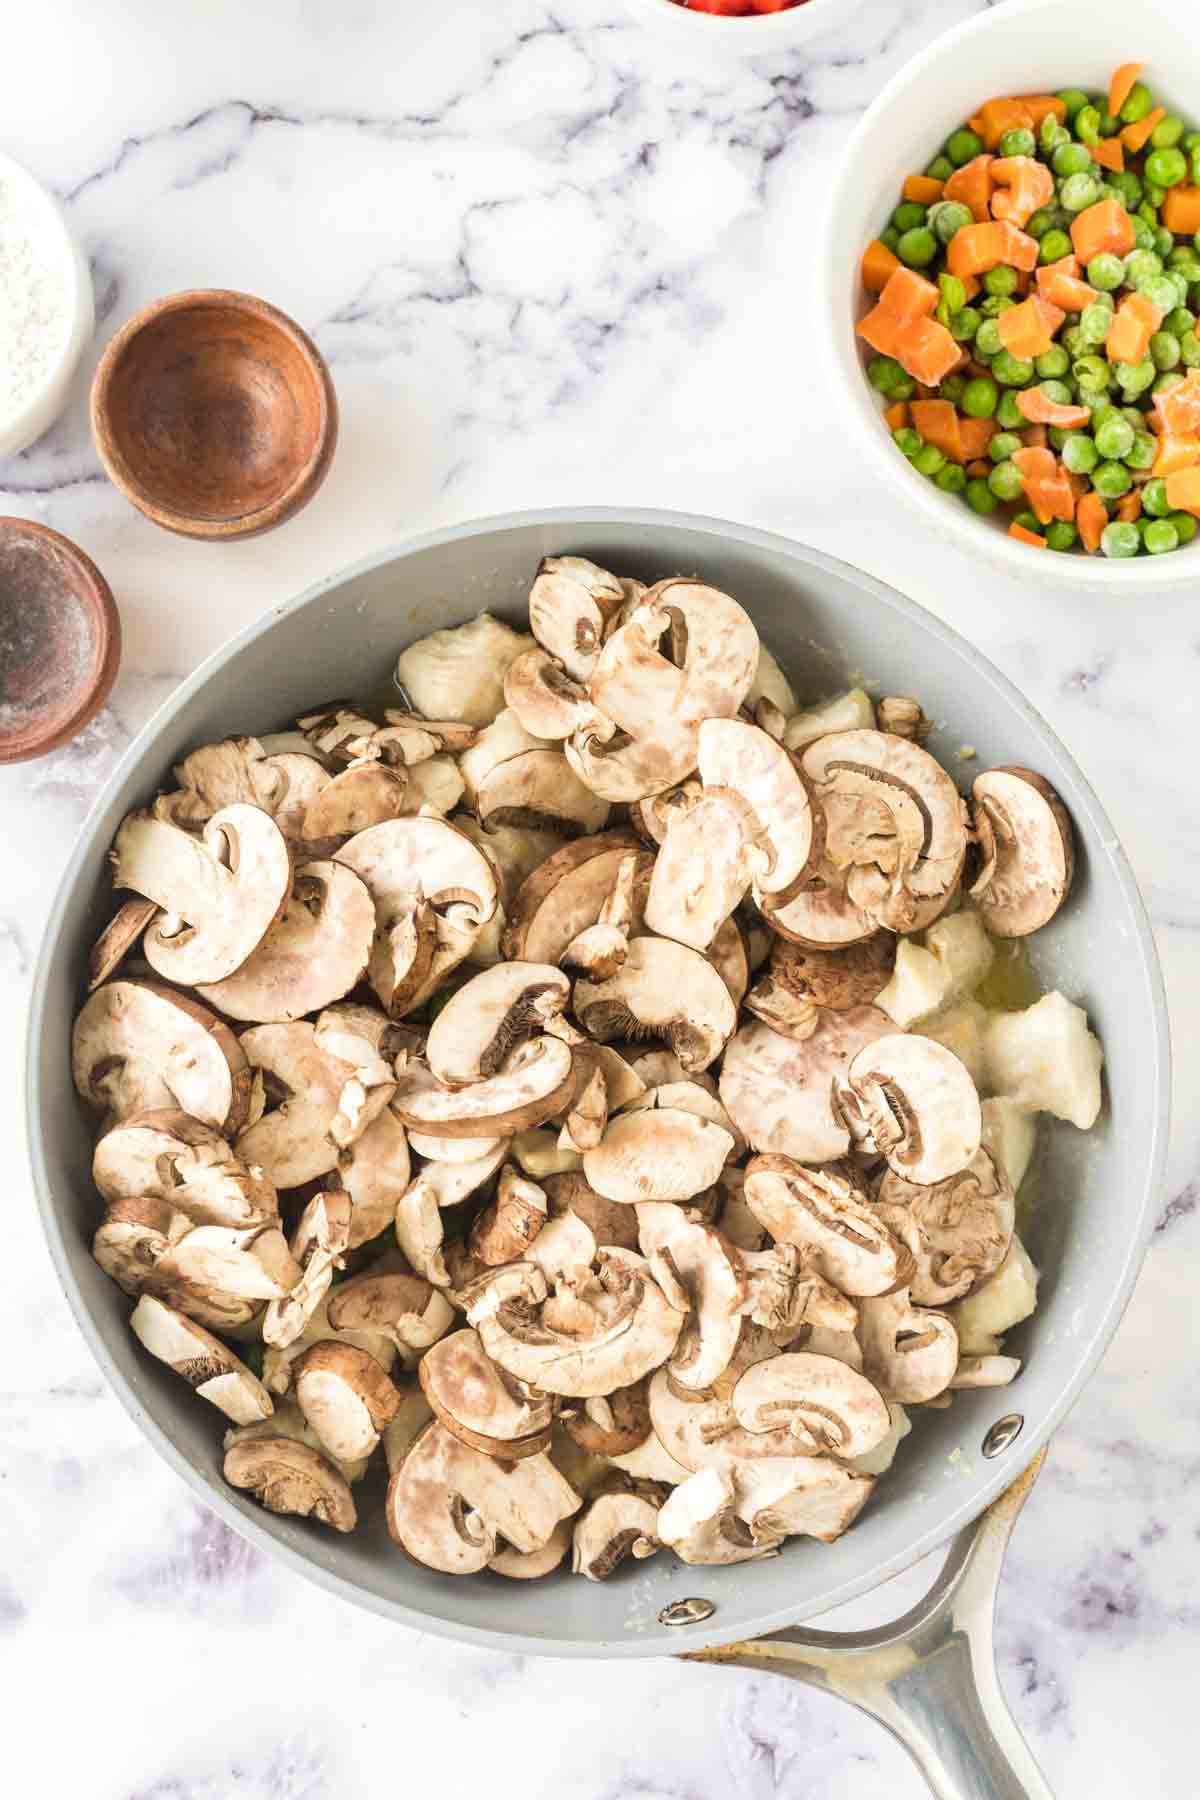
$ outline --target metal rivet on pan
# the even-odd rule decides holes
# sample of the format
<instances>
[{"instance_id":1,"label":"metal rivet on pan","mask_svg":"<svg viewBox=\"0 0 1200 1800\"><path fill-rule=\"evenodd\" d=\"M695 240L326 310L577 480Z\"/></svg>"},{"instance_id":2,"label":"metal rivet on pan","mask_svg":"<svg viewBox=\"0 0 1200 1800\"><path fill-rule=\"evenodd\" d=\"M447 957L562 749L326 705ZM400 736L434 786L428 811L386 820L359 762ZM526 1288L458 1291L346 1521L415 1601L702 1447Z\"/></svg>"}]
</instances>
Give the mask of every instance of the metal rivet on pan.
<instances>
[{"instance_id":1,"label":"metal rivet on pan","mask_svg":"<svg viewBox=\"0 0 1200 1800\"><path fill-rule=\"evenodd\" d=\"M665 1626L671 1627L703 1622L711 1618L716 1609L715 1603L705 1598L689 1597L668 1604L658 1613L658 1622Z\"/></svg>"},{"instance_id":2,"label":"metal rivet on pan","mask_svg":"<svg viewBox=\"0 0 1200 1800\"><path fill-rule=\"evenodd\" d=\"M1024 1425L1024 1416L1018 1413L1010 1413L997 1420L990 1428L984 1438L982 1448L984 1457L993 1458L1008 1448L1019 1437Z\"/></svg>"}]
</instances>

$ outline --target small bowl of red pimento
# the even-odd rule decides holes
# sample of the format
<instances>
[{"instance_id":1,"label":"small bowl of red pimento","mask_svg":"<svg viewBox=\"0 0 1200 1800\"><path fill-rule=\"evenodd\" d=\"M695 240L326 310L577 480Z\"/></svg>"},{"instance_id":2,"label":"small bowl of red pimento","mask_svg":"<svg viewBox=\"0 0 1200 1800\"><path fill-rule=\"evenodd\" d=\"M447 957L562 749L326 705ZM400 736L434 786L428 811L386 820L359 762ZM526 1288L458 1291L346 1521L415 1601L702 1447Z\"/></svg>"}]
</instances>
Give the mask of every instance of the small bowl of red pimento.
<instances>
[{"instance_id":1,"label":"small bowl of red pimento","mask_svg":"<svg viewBox=\"0 0 1200 1800\"><path fill-rule=\"evenodd\" d=\"M692 40L693 45L719 47L721 51L755 55L791 47L843 23L848 13L854 9L855 0L626 0L634 15L655 29Z\"/></svg>"}]
</instances>

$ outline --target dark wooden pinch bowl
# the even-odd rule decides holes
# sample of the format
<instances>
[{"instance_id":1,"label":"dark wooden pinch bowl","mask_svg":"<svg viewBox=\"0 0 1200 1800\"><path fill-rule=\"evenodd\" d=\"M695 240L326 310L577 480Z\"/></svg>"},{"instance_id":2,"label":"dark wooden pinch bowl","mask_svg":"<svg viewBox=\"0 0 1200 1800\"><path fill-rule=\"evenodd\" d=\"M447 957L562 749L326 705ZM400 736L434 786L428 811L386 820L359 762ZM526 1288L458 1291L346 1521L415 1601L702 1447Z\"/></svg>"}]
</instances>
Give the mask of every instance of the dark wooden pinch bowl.
<instances>
[{"instance_id":1,"label":"dark wooden pinch bowl","mask_svg":"<svg viewBox=\"0 0 1200 1800\"><path fill-rule=\"evenodd\" d=\"M101 709L112 687L120 661L121 635L119 615L110 586L91 559L67 538L45 526L21 518L5 517L0 518L0 764L29 760L59 747L75 736Z\"/></svg>"},{"instance_id":2,"label":"dark wooden pinch bowl","mask_svg":"<svg viewBox=\"0 0 1200 1800\"><path fill-rule=\"evenodd\" d=\"M298 512L316 493L328 470L336 446L338 422L336 395L325 361L307 334L281 311L254 297L226 290L192 290L159 299L129 320L105 350L92 387L91 418L97 447L108 474L124 495L155 524L184 535L217 540L244 537L270 530Z\"/></svg>"}]
</instances>

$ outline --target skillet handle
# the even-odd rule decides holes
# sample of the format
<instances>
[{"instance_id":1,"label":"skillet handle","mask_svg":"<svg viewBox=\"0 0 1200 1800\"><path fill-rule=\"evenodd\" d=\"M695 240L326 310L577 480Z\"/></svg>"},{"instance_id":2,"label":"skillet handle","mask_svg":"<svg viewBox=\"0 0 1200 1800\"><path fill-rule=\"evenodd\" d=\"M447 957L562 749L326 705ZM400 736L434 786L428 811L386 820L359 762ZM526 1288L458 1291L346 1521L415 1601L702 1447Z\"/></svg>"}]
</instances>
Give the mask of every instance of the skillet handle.
<instances>
[{"instance_id":1,"label":"skillet handle","mask_svg":"<svg viewBox=\"0 0 1200 1800\"><path fill-rule=\"evenodd\" d=\"M1010 1533L1045 1459L1043 1450L1019 1479L974 1523L959 1534L931 1591L915 1608L891 1625L853 1634L792 1629L768 1637L695 1654L686 1659L748 1667L805 1682L843 1699L879 1720L907 1748L937 1800L1054 1800L1050 1790L1002 1697L993 1656L993 1618L998 1581Z\"/></svg>"}]
</instances>

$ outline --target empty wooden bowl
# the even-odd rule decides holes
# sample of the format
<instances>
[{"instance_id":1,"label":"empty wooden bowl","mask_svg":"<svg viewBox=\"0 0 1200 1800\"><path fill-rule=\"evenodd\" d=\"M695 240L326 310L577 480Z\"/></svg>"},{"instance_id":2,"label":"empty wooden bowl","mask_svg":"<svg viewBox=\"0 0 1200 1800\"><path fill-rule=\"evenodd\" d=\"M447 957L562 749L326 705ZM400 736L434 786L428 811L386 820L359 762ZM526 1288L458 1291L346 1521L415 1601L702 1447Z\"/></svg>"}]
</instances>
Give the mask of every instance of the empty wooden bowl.
<instances>
[{"instance_id":1,"label":"empty wooden bowl","mask_svg":"<svg viewBox=\"0 0 1200 1800\"><path fill-rule=\"evenodd\" d=\"M120 658L121 633L119 617L111 589L92 560L70 540L43 525L18 518L0 518L0 764L28 760L58 747L76 735L97 714L112 688Z\"/></svg>"},{"instance_id":2,"label":"empty wooden bowl","mask_svg":"<svg viewBox=\"0 0 1200 1800\"><path fill-rule=\"evenodd\" d=\"M108 345L97 371L91 394L92 425L100 456L113 482L155 524L190 537L225 540L266 532L294 515L313 497L327 473L337 440L337 399L325 361L306 333L278 309L254 297L223 290L195 290L164 297L132 317Z\"/></svg>"}]
</instances>

